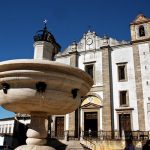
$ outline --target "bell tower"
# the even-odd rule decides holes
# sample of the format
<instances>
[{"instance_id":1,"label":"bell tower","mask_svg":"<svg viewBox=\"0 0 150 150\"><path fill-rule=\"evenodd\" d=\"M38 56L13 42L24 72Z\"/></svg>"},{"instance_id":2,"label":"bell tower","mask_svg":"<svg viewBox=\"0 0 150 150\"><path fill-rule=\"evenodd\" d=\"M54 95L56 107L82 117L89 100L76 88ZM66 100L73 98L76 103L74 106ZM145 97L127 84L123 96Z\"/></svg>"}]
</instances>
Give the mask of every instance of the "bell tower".
<instances>
[{"instance_id":1,"label":"bell tower","mask_svg":"<svg viewBox=\"0 0 150 150\"><path fill-rule=\"evenodd\" d=\"M132 23L130 23L131 39L131 41L132 43L141 42L145 41L150 40L150 19L145 17L143 14L139 14L136 18Z\"/></svg>"}]
</instances>

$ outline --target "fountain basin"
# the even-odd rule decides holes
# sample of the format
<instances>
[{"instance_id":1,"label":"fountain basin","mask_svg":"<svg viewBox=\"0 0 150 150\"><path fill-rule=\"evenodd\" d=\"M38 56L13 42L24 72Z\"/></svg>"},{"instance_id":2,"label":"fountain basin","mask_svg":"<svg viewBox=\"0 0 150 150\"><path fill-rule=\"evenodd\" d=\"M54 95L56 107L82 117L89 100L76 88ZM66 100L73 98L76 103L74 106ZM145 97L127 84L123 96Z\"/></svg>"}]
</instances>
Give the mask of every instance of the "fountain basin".
<instances>
[{"instance_id":1,"label":"fountain basin","mask_svg":"<svg viewBox=\"0 0 150 150\"><path fill-rule=\"evenodd\" d=\"M0 105L6 109L12 111L16 113L25 113L30 114L33 112L44 112L51 115L60 115L68 113L74 111L80 104L80 98L89 92L90 89L93 84L93 81L88 74L81 70L74 67L72 67L52 61L47 60L25 59L20 59L18 60L13 60L5 61L0 63ZM44 91L38 91L37 86L39 82L45 83L46 87ZM5 93L4 90L3 84L7 84L10 86Z\"/></svg>"}]
</instances>

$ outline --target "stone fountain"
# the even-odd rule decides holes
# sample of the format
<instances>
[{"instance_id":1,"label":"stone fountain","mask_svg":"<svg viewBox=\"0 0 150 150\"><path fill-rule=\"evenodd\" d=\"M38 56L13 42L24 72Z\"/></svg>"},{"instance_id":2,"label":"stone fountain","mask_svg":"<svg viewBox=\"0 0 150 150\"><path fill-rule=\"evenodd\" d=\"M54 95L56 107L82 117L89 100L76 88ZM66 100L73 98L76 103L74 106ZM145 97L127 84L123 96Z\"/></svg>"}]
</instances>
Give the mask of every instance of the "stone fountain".
<instances>
[{"instance_id":1,"label":"stone fountain","mask_svg":"<svg viewBox=\"0 0 150 150\"><path fill-rule=\"evenodd\" d=\"M25 59L13 60L5 61L0 63L0 105L6 109L13 112L18 113L23 113L31 115L31 122L30 127L27 132L27 139L26 141L27 145L22 145L15 149L20 150L52 150L53 148L46 145L47 141L46 140L48 128L48 115L61 115L69 113L77 109L80 104L80 97L85 96L90 89L93 84L93 80L83 71L79 69L53 61L55 55L59 52L60 48L59 44L55 41L54 36L47 30L46 23L44 28L36 33L34 37L34 59Z\"/></svg>"}]
</instances>

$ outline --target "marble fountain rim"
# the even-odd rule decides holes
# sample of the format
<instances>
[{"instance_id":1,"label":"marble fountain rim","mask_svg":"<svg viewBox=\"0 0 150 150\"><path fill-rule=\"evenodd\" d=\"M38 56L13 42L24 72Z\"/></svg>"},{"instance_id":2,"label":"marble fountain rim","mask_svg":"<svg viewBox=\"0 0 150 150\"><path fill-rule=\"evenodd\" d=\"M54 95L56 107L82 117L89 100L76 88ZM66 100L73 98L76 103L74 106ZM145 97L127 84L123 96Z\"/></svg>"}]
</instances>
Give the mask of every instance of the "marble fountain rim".
<instances>
[{"instance_id":1,"label":"marble fountain rim","mask_svg":"<svg viewBox=\"0 0 150 150\"><path fill-rule=\"evenodd\" d=\"M14 70L36 70L46 72L52 71L57 72L62 72L71 75L73 75L84 80L85 81L91 86L93 85L93 81L89 75L82 70L78 68L70 66L71 65L64 64L54 61L47 60L33 59L12 59L14 60L9 60L0 62L0 73L2 72Z\"/></svg>"}]
</instances>

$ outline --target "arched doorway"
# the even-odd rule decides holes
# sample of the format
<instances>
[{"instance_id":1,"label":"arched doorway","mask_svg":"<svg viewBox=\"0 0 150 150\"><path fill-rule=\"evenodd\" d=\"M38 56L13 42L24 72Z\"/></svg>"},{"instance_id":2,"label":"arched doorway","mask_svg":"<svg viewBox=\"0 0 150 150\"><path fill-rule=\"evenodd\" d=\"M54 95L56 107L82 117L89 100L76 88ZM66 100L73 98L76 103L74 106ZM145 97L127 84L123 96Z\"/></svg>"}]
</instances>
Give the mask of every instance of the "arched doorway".
<instances>
[{"instance_id":1,"label":"arched doorway","mask_svg":"<svg viewBox=\"0 0 150 150\"><path fill-rule=\"evenodd\" d=\"M81 129L84 133L84 136L91 136L93 137L97 136L98 132L102 127L101 128L102 124L102 100L99 98L95 96L91 95L87 97L83 100L83 101L81 105Z\"/></svg>"}]
</instances>

